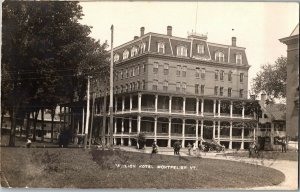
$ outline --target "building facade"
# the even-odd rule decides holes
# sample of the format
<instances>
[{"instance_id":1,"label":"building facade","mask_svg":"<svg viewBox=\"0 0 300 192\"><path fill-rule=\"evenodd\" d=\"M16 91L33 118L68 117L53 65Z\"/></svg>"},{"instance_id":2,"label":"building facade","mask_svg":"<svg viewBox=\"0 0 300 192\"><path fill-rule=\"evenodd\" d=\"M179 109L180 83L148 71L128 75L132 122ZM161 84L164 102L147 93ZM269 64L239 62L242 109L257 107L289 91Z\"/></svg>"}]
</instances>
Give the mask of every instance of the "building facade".
<instances>
[{"instance_id":1,"label":"building facade","mask_svg":"<svg viewBox=\"0 0 300 192\"><path fill-rule=\"evenodd\" d=\"M256 125L254 116L247 107L247 103L251 101L247 99L248 87L248 65L245 48L236 46L236 38L232 37L232 45L224 45L208 42L206 35L191 34L186 38L172 37L172 27L168 25L166 34L144 33L144 26L140 30L140 36L135 36L133 40L114 48L114 130L113 136L115 145L136 145L135 139L137 134L143 132L146 136L148 147L155 140L160 147L171 147L176 140L181 140L183 147L190 143L198 143L202 140L213 139L224 145L229 149L236 148L242 149L247 148L254 139ZM99 90L96 102L95 113L101 119L104 112L104 94L108 93L103 86ZM105 110L108 111L108 102ZM108 127L106 133L108 138Z\"/></svg>"},{"instance_id":2,"label":"building facade","mask_svg":"<svg viewBox=\"0 0 300 192\"><path fill-rule=\"evenodd\" d=\"M291 138L298 138L299 124L299 24L298 24L289 37L283 38L279 41L287 45L287 83L286 87L287 99L287 106L286 121L287 135Z\"/></svg>"}]
</instances>

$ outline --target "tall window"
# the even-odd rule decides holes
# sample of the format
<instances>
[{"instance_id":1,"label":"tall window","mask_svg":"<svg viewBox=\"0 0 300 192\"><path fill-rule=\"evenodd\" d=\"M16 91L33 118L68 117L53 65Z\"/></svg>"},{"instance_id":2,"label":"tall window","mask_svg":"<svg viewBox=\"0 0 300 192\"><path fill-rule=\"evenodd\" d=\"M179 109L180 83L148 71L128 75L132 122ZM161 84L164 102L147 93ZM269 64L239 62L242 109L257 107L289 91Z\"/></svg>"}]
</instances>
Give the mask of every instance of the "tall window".
<instances>
[{"instance_id":1,"label":"tall window","mask_svg":"<svg viewBox=\"0 0 300 192\"><path fill-rule=\"evenodd\" d=\"M136 68L134 67L132 67L132 76L134 77L136 74Z\"/></svg>"},{"instance_id":2,"label":"tall window","mask_svg":"<svg viewBox=\"0 0 300 192\"><path fill-rule=\"evenodd\" d=\"M181 66L179 65L177 65L176 76L179 77L180 76Z\"/></svg>"},{"instance_id":3,"label":"tall window","mask_svg":"<svg viewBox=\"0 0 300 192\"><path fill-rule=\"evenodd\" d=\"M243 98L243 91L245 90L241 89L240 89L239 93L239 97L242 98Z\"/></svg>"},{"instance_id":4,"label":"tall window","mask_svg":"<svg viewBox=\"0 0 300 192\"><path fill-rule=\"evenodd\" d=\"M129 76L132 77L133 75L133 68L130 68L129 71Z\"/></svg>"},{"instance_id":5,"label":"tall window","mask_svg":"<svg viewBox=\"0 0 300 192\"><path fill-rule=\"evenodd\" d=\"M163 87L163 91L168 91L168 81L164 81Z\"/></svg>"},{"instance_id":6,"label":"tall window","mask_svg":"<svg viewBox=\"0 0 300 192\"><path fill-rule=\"evenodd\" d=\"M140 69L141 73L145 73L146 68L145 70L145 64L142 64L141 67L141 71Z\"/></svg>"},{"instance_id":7,"label":"tall window","mask_svg":"<svg viewBox=\"0 0 300 192\"><path fill-rule=\"evenodd\" d=\"M219 51L215 53L215 60L218 62L224 62L224 53L223 53Z\"/></svg>"},{"instance_id":8,"label":"tall window","mask_svg":"<svg viewBox=\"0 0 300 192\"><path fill-rule=\"evenodd\" d=\"M158 72L158 63L156 62L154 62L153 67L153 73L157 74Z\"/></svg>"},{"instance_id":9,"label":"tall window","mask_svg":"<svg viewBox=\"0 0 300 192\"><path fill-rule=\"evenodd\" d=\"M131 50L131 57L133 57L137 55L138 54L138 50L137 47L134 46Z\"/></svg>"},{"instance_id":10,"label":"tall window","mask_svg":"<svg viewBox=\"0 0 300 192\"><path fill-rule=\"evenodd\" d=\"M232 81L232 71L229 71L228 76L228 81Z\"/></svg>"},{"instance_id":11,"label":"tall window","mask_svg":"<svg viewBox=\"0 0 300 192\"><path fill-rule=\"evenodd\" d=\"M134 71L136 71L136 75L139 75L140 71L140 70L139 66L136 66L136 70Z\"/></svg>"},{"instance_id":12,"label":"tall window","mask_svg":"<svg viewBox=\"0 0 300 192\"><path fill-rule=\"evenodd\" d=\"M196 78L199 78L200 76L200 68L196 68L195 75Z\"/></svg>"},{"instance_id":13,"label":"tall window","mask_svg":"<svg viewBox=\"0 0 300 192\"><path fill-rule=\"evenodd\" d=\"M120 74L120 79L121 79L125 78L123 76L123 71L121 69Z\"/></svg>"},{"instance_id":14,"label":"tall window","mask_svg":"<svg viewBox=\"0 0 300 192\"><path fill-rule=\"evenodd\" d=\"M214 91L214 95L218 95L218 86L215 86Z\"/></svg>"},{"instance_id":15,"label":"tall window","mask_svg":"<svg viewBox=\"0 0 300 192\"><path fill-rule=\"evenodd\" d=\"M187 67L188 66L183 66L182 75L182 77L186 77Z\"/></svg>"},{"instance_id":16,"label":"tall window","mask_svg":"<svg viewBox=\"0 0 300 192\"><path fill-rule=\"evenodd\" d=\"M240 73L240 82L243 82L244 80L244 73Z\"/></svg>"},{"instance_id":17,"label":"tall window","mask_svg":"<svg viewBox=\"0 0 300 192\"><path fill-rule=\"evenodd\" d=\"M123 93L125 88L123 87L125 86L121 85L121 93Z\"/></svg>"},{"instance_id":18,"label":"tall window","mask_svg":"<svg viewBox=\"0 0 300 192\"><path fill-rule=\"evenodd\" d=\"M224 71L222 69L220 72L220 80L224 80Z\"/></svg>"},{"instance_id":19,"label":"tall window","mask_svg":"<svg viewBox=\"0 0 300 192\"><path fill-rule=\"evenodd\" d=\"M223 87L220 87L220 96L223 96Z\"/></svg>"},{"instance_id":20,"label":"tall window","mask_svg":"<svg viewBox=\"0 0 300 192\"><path fill-rule=\"evenodd\" d=\"M125 86L125 92L128 92L128 87L129 87L127 83Z\"/></svg>"},{"instance_id":21,"label":"tall window","mask_svg":"<svg viewBox=\"0 0 300 192\"><path fill-rule=\"evenodd\" d=\"M128 78L128 69L126 69L125 72L125 78Z\"/></svg>"},{"instance_id":22,"label":"tall window","mask_svg":"<svg viewBox=\"0 0 300 192\"><path fill-rule=\"evenodd\" d=\"M187 48L183 46L178 46L177 49L177 56L185 56L186 58L187 54Z\"/></svg>"},{"instance_id":23,"label":"tall window","mask_svg":"<svg viewBox=\"0 0 300 192\"><path fill-rule=\"evenodd\" d=\"M146 43L142 43L141 45L140 43L140 53L144 53L146 49Z\"/></svg>"},{"instance_id":24,"label":"tall window","mask_svg":"<svg viewBox=\"0 0 300 192\"><path fill-rule=\"evenodd\" d=\"M195 94L199 94L199 84L195 84Z\"/></svg>"},{"instance_id":25,"label":"tall window","mask_svg":"<svg viewBox=\"0 0 300 192\"><path fill-rule=\"evenodd\" d=\"M153 88L152 89L156 91L158 88L158 80L154 79L156 80L153 80Z\"/></svg>"},{"instance_id":26,"label":"tall window","mask_svg":"<svg viewBox=\"0 0 300 192\"><path fill-rule=\"evenodd\" d=\"M169 73L169 64L165 63L164 66L164 75L168 75Z\"/></svg>"},{"instance_id":27,"label":"tall window","mask_svg":"<svg viewBox=\"0 0 300 192\"><path fill-rule=\"evenodd\" d=\"M114 62L118 62L119 60L119 56L120 55L116 54L114 56Z\"/></svg>"},{"instance_id":28,"label":"tall window","mask_svg":"<svg viewBox=\"0 0 300 192\"><path fill-rule=\"evenodd\" d=\"M145 81L144 79L142 82L142 90L146 90L146 86Z\"/></svg>"},{"instance_id":29,"label":"tall window","mask_svg":"<svg viewBox=\"0 0 300 192\"><path fill-rule=\"evenodd\" d=\"M204 93L205 85L201 85L201 93L203 96Z\"/></svg>"},{"instance_id":30,"label":"tall window","mask_svg":"<svg viewBox=\"0 0 300 192\"><path fill-rule=\"evenodd\" d=\"M242 64L242 55L241 54L237 54L236 57L236 63L238 64Z\"/></svg>"},{"instance_id":31,"label":"tall window","mask_svg":"<svg viewBox=\"0 0 300 192\"><path fill-rule=\"evenodd\" d=\"M219 70L215 70L215 80L218 80L219 78Z\"/></svg>"},{"instance_id":32,"label":"tall window","mask_svg":"<svg viewBox=\"0 0 300 192\"><path fill-rule=\"evenodd\" d=\"M123 59L127 59L129 55L129 51L127 50L126 49L123 53Z\"/></svg>"},{"instance_id":33,"label":"tall window","mask_svg":"<svg viewBox=\"0 0 300 192\"><path fill-rule=\"evenodd\" d=\"M142 83L139 81L137 83L137 90L140 90L141 86L140 84Z\"/></svg>"},{"instance_id":34,"label":"tall window","mask_svg":"<svg viewBox=\"0 0 300 192\"><path fill-rule=\"evenodd\" d=\"M177 82L176 85L176 92L180 92L180 86L181 88L180 83L181 82Z\"/></svg>"},{"instance_id":35,"label":"tall window","mask_svg":"<svg viewBox=\"0 0 300 192\"><path fill-rule=\"evenodd\" d=\"M201 71L201 78L204 79L205 79L205 68L202 68Z\"/></svg>"},{"instance_id":36,"label":"tall window","mask_svg":"<svg viewBox=\"0 0 300 192\"><path fill-rule=\"evenodd\" d=\"M161 42L159 43L158 44L158 52L161 53L165 53L165 44Z\"/></svg>"},{"instance_id":37,"label":"tall window","mask_svg":"<svg viewBox=\"0 0 300 192\"><path fill-rule=\"evenodd\" d=\"M198 44L197 47L197 53L202 54L204 54L204 45L202 44Z\"/></svg>"},{"instance_id":38,"label":"tall window","mask_svg":"<svg viewBox=\"0 0 300 192\"><path fill-rule=\"evenodd\" d=\"M132 91L132 83L130 83L129 86L129 91Z\"/></svg>"},{"instance_id":39,"label":"tall window","mask_svg":"<svg viewBox=\"0 0 300 192\"><path fill-rule=\"evenodd\" d=\"M231 97L232 93L232 88L228 88L228 97Z\"/></svg>"},{"instance_id":40,"label":"tall window","mask_svg":"<svg viewBox=\"0 0 300 192\"><path fill-rule=\"evenodd\" d=\"M136 85L134 81L132 84L132 89L133 91L137 88L136 87L135 85Z\"/></svg>"},{"instance_id":41,"label":"tall window","mask_svg":"<svg viewBox=\"0 0 300 192\"><path fill-rule=\"evenodd\" d=\"M186 92L186 83L182 83L182 92Z\"/></svg>"}]
</instances>

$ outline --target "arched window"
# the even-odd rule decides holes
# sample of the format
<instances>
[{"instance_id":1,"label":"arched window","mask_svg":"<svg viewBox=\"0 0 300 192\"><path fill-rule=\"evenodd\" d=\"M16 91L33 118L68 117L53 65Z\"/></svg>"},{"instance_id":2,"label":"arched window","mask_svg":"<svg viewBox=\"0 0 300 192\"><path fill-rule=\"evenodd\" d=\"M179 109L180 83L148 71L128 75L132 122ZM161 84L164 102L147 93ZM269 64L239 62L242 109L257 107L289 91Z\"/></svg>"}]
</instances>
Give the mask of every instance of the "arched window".
<instances>
[{"instance_id":1,"label":"arched window","mask_svg":"<svg viewBox=\"0 0 300 192\"><path fill-rule=\"evenodd\" d=\"M115 54L114 57L114 62L118 62L119 60L119 54Z\"/></svg>"},{"instance_id":2,"label":"arched window","mask_svg":"<svg viewBox=\"0 0 300 192\"><path fill-rule=\"evenodd\" d=\"M140 53L144 53L146 49L146 43L141 43L140 46Z\"/></svg>"},{"instance_id":3,"label":"arched window","mask_svg":"<svg viewBox=\"0 0 300 192\"><path fill-rule=\"evenodd\" d=\"M185 56L186 58L187 54L187 48L183 46L178 46L177 49L177 56Z\"/></svg>"},{"instance_id":4,"label":"arched window","mask_svg":"<svg viewBox=\"0 0 300 192\"><path fill-rule=\"evenodd\" d=\"M236 64L242 64L242 55L241 54L237 54L236 57Z\"/></svg>"},{"instance_id":5,"label":"arched window","mask_svg":"<svg viewBox=\"0 0 300 192\"><path fill-rule=\"evenodd\" d=\"M161 42L159 43L158 44L158 52L161 53L165 53L165 44Z\"/></svg>"},{"instance_id":6,"label":"arched window","mask_svg":"<svg viewBox=\"0 0 300 192\"><path fill-rule=\"evenodd\" d=\"M138 50L137 47L134 46L131 50L131 57L133 57L137 55L138 54Z\"/></svg>"},{"instance_id":7,"label":"arched window","mask_svg":"<svg viewBox=\"0 0 300 192\"><path fill-rule=\"evenodd\" d=\"M126 49L123 53L123 59L127 59L129 55L129 51L127 50Z\"/></svg>"},{"instance_id":8,"label":"arched window","mask_svg":"<svg viewBox=\"0 0 300 192\"><path fill-rule=\"evenodd\" d=\"M223 53L219 51L218 50L215 54L215 60L218 62L224 62L224 53Z\"/></svg>"}]
</instances>

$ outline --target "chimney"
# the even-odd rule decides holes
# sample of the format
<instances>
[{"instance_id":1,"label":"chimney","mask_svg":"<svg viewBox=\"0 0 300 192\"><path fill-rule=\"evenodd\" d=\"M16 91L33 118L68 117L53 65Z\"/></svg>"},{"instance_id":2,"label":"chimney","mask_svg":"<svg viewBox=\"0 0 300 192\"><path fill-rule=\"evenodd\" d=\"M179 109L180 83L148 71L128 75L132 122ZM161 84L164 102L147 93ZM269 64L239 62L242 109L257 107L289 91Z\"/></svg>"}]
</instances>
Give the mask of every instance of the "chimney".
<instances>
[{"instance_id":1,"label":"chimney","mask_svg":"<svg viewBox=\"0 0 300 192\"><path fill-rule=\"evenodd\" d=\"M168 36L172 36L172 26L167 26L167 34Z\"/></svg>"},{"instance_id":2,"label":"chimney","mask_svg":"<svg viewBox=\"0 0 300 192\"><path fill-rule=\"evenodd\" d=\"M140 36L143 36L144 34L145 29L146 28L142 27L140 29Z\"/></svg>"},{"instance_id":3,"label":"chimney","mask_svg":"<svg viewBox=\"0 0 300 192\"><path fill-rule=\"evenodd\" d=\"M237 41L236 37L232 37L232 46L234 46L235 48L236 44L236 39Z\"/></svg>"},{"instance_id":4,"label":"chimney","mask_svg":"<svg viewBox=\"0 0 300 192\"><path fill-rule=\"evenodd\" d=\"M134 40L138 39L139 37L138 36L134 36Z\"/></svg>"}]
</instances>

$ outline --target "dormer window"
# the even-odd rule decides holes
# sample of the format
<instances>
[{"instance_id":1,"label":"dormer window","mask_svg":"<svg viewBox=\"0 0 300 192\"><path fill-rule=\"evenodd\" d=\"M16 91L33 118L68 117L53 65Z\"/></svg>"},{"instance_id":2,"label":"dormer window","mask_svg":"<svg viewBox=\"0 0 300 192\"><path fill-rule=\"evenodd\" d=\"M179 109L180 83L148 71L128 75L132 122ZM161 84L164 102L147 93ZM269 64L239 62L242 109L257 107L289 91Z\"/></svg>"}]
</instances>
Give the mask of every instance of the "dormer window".
<instances>
[{"instance_id":1,"label":"dormer window","mask_svg":"<svg viewBox=\"0 0 300 192\"><path fill-rule=\"evenodd\" d=\"M165 51L165 44L160 42L159 44L158 42L158 53L163 53L164 55Z\"/></svg>"},{"instance_id":2,"label":"dormer window","mask_svg":"<svg viewBox=\"0 0 300 192\"><path fill-rule=\"evenodd\" d=\"M114 62L118 62L119 60L119 54L115 54L114 57Z\"/></svg>"},{"instance_id":3,"label":"dormer window","mask_svg":"<svg viewBox=\"0 0 300 192\"><path fill-rule=\"evenodd\" d=\"M127 50L126 49L123 53L123 59L127 59L129 55L129 51Z\"/></svg>"},{"instance_id":4,"label":"dormer window","mask_svg":"<svg viewBox=\"0 0 300 192\"><path fill-rule=\"evenodd\" d=\"M177 49L177 56L185 56L186 58L187 54L187 48L183 46L178 46Z\"/></svg>"},{"instance_id":5,"label":"dormer window","mask_svg":"<svg viewBox=\"0 0 300 192\"><path fill-rule=\"evenodd\" d=\"M236 57L236 64L242 64L242 55L241 54L237 54Z\"/></svg>"},{"instance_id":6,"label":"dormer window","mask_svg":"<svg viewBox=\"0 0 300 192\"><path fill-rule=\"evenodd\" d=\"M131 50L131 57L133 57L137 55L138 54L138 50L137 47L134 46Z\"/></svg>"},{"instance_id":7,"label":"dormer window","mask_svg":"<svg viewBox=\"0 0 300 192\"><path fill-rule=\"evenodd\" d=\"M224 53L223 53L219 51L215 53L215 60L218 62L224 62Z\"/></svg>"},{"instance_id":8,"label":"dormer window","mask_svg":"<svg viewBox=\"0 0 300 192\"><path fill-rule=\"evenodd\" d=\"M204 54L204 45L202 44L198 44L197 47L197 53L200 54Z\"/></svg>"},{"instance_id":9,"label":"dormer window","mask_svg":"<svg viewBox=\"0 0 300 192\"><path fill-rule=\"evenodd\" d=\"M146 49L146 43L142 43L141 45L140 43L140 53L144 53Z\"/></svg>"}]
</instances>

